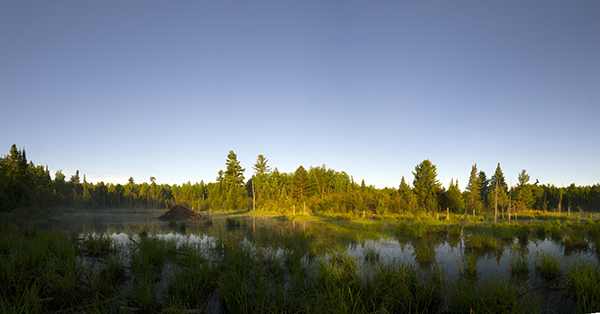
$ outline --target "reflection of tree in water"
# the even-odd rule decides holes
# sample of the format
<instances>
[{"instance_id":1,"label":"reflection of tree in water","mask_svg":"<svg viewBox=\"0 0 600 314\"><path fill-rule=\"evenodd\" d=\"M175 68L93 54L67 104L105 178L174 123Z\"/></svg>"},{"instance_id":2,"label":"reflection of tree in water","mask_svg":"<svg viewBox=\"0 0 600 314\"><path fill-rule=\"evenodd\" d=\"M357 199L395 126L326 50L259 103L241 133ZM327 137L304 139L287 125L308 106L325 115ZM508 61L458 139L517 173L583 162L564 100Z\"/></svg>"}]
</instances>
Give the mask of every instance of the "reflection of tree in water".
<instances>
[{"instance_id":1,"label":"reflection of tree in water","mask_svg":"<svg viewBox=\"0 0 600 314\"><path fill-rule=\"evenodd\" d=\"M456 225L452 226L453 227L447 226L447 228L446 241L450 247L450 248L455 249L460 245L461 241L461 230L460 226Z\"/></svg>"},{"instance_id":2,"label":"reflection of tree in water","mask_svg":"<svg viewBox=\"0 0 600 314\"><path fill-rule=\"evenodd\" d=\"M445 235L440 234L436 233L437 234L429 234L425 237L414 239L411 242L414 251L413 256L420 267L424 269L429 268L432 263L436 261L436 251L437 247L442 245L446 242Z\"/></svg>"},{"instance_id":3,"label":"reflection of tree in water","mask_svg":"<svg viewBox=\"0 0 600 314\"><path fill-rule=\"evenodd\" d=\"M520 254L525 254L525 255L529 254L529 241L519 241L511 244L511 252L516 252Z\"/></svg>"}]
</instances>

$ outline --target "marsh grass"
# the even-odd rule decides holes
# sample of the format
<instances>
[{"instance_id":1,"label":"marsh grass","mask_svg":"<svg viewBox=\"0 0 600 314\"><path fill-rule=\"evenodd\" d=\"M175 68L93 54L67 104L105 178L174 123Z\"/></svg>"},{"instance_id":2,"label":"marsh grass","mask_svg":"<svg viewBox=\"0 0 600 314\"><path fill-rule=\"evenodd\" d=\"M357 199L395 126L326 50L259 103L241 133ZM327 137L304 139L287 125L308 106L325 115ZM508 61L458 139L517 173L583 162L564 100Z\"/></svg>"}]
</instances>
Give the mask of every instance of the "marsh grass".
<instances>
[{"instance_id":1,"label":"marsh grass","mask_svg":"<svg viewBox=\"0 0 600 314\"><path fill-rule=\"evenodd\" d=\"M600 308L600 273L598 264L588 264L582 263L574 266L568 271L566 282L567 287L571 293L571 296L575 303L575 313L586 313L597 312Z\"/></svg>"},{"instance_id":2,"label":"marsh grass","mask_svg":"<svg viewBox=\"0 0 600 314\"><path fill-rule=\"evenodd\" d=\"M467 254L466 258L465 258L458 264L459 272L462 277L467 279L473 281L477 279L479 274L477 263L478 262L478 258L476 254L470 253L472 254Z\"/></svg>"},{"instance_id":3,"label":"marsh grass","mask_svg":"<svg viewBox=\"0 0 600 314\"><path fill-rule=\"evenodd\" d=\"M551 253L547 252L542 252L537 255L537 258L535 264L535 270L537 275L541 278L546 281L555 283L559 281L561 277L562 273L561 264L559 258L555 255Z\"/></svg>"},{"instance_id":4,"label":"marsh grass","mask_svg":"<svg viewBox=\"0 0 600 314\"><path fill-rule=\"evenodd\" d=\"M509 257L509 270L511 275L515 277L527 277L529 274L529 261L525 254L514 254Z\"/></svg>"},{"instance_id":5,"label":"marsh grass","mask_svg":"<svg viewBox=\"0 0 600 314\"><path fill-rule=\"evenodd\" d=\"M528 243L531 229L531 226L528 224L523 224L519 226L518 226L516 231L516 235L519 241L519 243L523 243L524 244Z\"/></svg>"},{"instance_id":6,"label":"marsh grass","mask_svg":"<svg viewBox=\"0 0 600 314\"><path fill-rule=\"evenodd\" d=\"M179 227L180 232L184 234L185 234L187 226L186 222L180 222Z\"/></svg>"},{"instance_id":7,"label":"marsh grass","mask_svg":"<svg viewBox=\"0 0 600 314\"><path fill-rule=\"evenodd\" d=\"M453 283L447 297L451 312L456 313L533 313L540 312L539 303L536 302L531 295L523 292L525 287L514 285L504 278L495 276L484 281L475 282L468 280L458 280Z\"/></svg>"},{"instance_id":8,"label":"marsh grass","mask_svg":"<svg viewBox=\"0 0 600 314\"><path fill-rule=\"evenodd\" d=\"M99 257L100 256L105 256L111 252L112 240L107 232L99 234L93 233L89 233L84 235L83 240L81 244L81 248L87 255Z\"/></svg>"},{"instance_id":9,"label":"marsh grass","mask_svg":"<svg viewBox=\"0 0 600 314\"><path fill-rule=\"evenodd\" d=\"M430 217L420 218L415 216L412 223L389 224L334 222L330 224L316 224L305 231L301 228L247 228L239 218L230 218L241 226L228 230L227 220L220 217L211 228L220 228L223 236L201 245L193 243L178 235L179 242L159 235L162 231L152 224L130 227L132 242L116 245L107 233L84 233L83 239L76 240L77 235L39 230L35 227L0 225L0 298L0 312L42 313L68 309L72 312L118 312L120 305L139 312L265 312L310 313L352 312L357 313L407 313L438 312L445 309L455 312L539 312L539 305L532 294L524 292L521 285L508 282L508 277L481 280L477 263L480 255L513 243L515 237L519 237L519 246L526 245L530 238L553 237L554 232L571 232L570 237L579 234L588 241L588 249L600 239L597 222L570 223L547 219L542 227L516 224L481 224L462 226L448 224ZM569 295L576 301L578 311L588 311L597 305L598 265L570 271L564 276ZM446 278L436 262L436 248L447 240L459 245L463 229L465 237L465 259L459 263L460 278ZM380 239L383 232L414 248L415 265L381 258L379 250L365 239ZM558 258L539 254L533 268L540 278L559 281L563 273ZM529 267L525 255L513 255L509 261L510 273L525 274ZM352 256L350 249L363 242L363 256ZM187 233L209 230L205 225L186 226ZM104 252L95 256L82 250ZM558 264L558 276L553 269L553 264ZM477 218L489 221L489 217L483 215Z\"/></svg>"},{"instance_id":10,"label":"marsh grass","mask_svg":"<svg viewBox=\"0 0 600 314\"><path fill-rule=\"evenodd\" d=\"M365 244L363 248L363 256L365 261L369 263L378 262L380 259L380 247L378 250L375 245L369 245Z\"/></svg>"}]
</instances>

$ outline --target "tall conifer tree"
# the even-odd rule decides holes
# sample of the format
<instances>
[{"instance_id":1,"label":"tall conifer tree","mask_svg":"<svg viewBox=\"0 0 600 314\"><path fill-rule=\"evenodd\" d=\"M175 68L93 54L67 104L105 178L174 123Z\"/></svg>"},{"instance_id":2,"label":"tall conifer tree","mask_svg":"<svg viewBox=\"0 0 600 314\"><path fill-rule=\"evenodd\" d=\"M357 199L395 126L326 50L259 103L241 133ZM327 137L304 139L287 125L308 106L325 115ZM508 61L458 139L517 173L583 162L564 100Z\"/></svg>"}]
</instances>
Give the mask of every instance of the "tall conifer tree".
<instances>
[{"instance_id":1,"label":"tall conifer tree","mask_svg":"<svg viewBox=\"0 0 600 314\"><path fill-rule=\"evenodd\" d=\"M493 176L492 176L490 180L490 185L491 187L495 187L496 183L498 183L498 187L504 190L505 194L507 191L507 186L504 175L501 169L500 164L499 162Z\"/></svg>"},{"instance_id":2,"label":"tall conifer tree","mask_svg":"<svg viewBox=\"0 0 600 314\"><path fill-rule=\"evenodd\" d=\"M426 159L424 161L415 167L413 185L413 190L416 195L421 208L427 211L436 211L438 206L438 195L441 185L437 179L436 166Z\"/></svg>"},{"instance_id":3,"label":"tall conifer tree","mask_svg":"<svg viewBox=\"0 0 600 314\"><path fill-rule=\"evenodd\" d=\"M467 209L472 211L474 217L476 211L481 210L482 206L481 198L480 193L481 186L477 176L477 167L475 163L472 168L468 184L466 188L466 197L465 197Z\"/></svg>"}]
</instances>

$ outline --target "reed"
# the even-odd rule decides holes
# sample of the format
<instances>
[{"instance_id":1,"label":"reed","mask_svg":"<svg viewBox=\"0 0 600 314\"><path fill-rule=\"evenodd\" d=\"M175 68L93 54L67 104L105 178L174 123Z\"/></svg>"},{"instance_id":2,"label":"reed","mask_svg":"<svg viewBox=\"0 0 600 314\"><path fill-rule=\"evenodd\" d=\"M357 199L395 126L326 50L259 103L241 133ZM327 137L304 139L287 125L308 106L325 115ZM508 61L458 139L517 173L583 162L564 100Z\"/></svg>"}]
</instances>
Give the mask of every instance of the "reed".
<instances>
[{"instance_id":1,"label":"reed","mask_svg":"<svg viewBox=\"0 0 600 314\"><path fill-rule=\"evenodd\" d=\"M458 280L452 284L447 299L451 313L540 313L540 308L539 304L534 300L530 294L523 293L525 286L516 286L512 284L504 278L496 276L486 280L474 282L469 280Z\"/></svg>"},{"instance_id":2,"label":"reed","mask_svg":"<svg viewBox=\"0 0 600 314\"><path fill-rule=\"evenodd\" d=\"M464 278L471 280L476 280L479 274L478 267L477 265L478 259L476 254L470 253L471 254L467 254L467 257L462 261L463 262L458 264L459 270L460 275Z\"/></svg>"},{"instance_id":3,"label":"reed","mask_svg":"<svg viewBox=\"0 0 600 314\"><path fill-rule=\"evenodd\" d=\"M537 259L535 263L535 270L537 275L544 280L553 282L557 282L561 278L562 272L561 265L559 260L557 256L548 252L542 252L538 254Z\"/></svg>"},{"instance_id":4,"label":"reed","mask_svg":"<svg viewBox=\"0 0 600 314\"><path fill-rule=\"evenodd\" d=\"M429 272L421 273L413 266L402 263L397 263L385 264L379 263L375 269L373 279L367 283L365 290L368 297L368 303L374 305L369 311L380 311L392 313L415 313L438 312L443 301L441 293L441 288L443 281L439 268L435 267Z\"/></svg>"},{"instance_id":5,"label":"reed","mask_svg":"<svg viewBox=\"0 0 600 314\"><path fill-rule=\"evenodd\" d=\"M572 267L567 274L566 285L570 292L575 304L575 313L589 313L598 311L600 308L600 273L598 264L589 264L581 263Z\"/></svg>"},{"instance_id":6,"label":"reed","mask_svg":"<svg viewBox=\"0 0 600 314\"><path fill-rule=\"evenodd\" d=\"M514 254L509 257L509 270L511 275L517 277L524 277L528 276L529 272L529 262L526 255L524 254Z\"/></svg>"},{"instance_id":7,"label":"reed","mask_svg":"<svg viewBox=\"0 0 600 314\"><path fill-rule=\"evenodd\" d=\"M380 258L380 249L375 249L377 248L373 245L365 245L363 248L363 256L365 261L369 263L379 262Z\"/></svg>"}]
</instances>

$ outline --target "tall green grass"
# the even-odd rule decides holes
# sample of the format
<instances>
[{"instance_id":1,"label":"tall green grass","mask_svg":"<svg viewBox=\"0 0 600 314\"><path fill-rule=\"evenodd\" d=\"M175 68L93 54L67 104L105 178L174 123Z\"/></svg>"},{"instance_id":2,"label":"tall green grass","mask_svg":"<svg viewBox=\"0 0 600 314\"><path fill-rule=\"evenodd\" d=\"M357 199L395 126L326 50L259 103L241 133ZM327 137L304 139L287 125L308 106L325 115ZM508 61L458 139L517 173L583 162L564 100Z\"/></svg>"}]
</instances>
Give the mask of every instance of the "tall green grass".
<instances>
[{"instance_id":1,"label":"tall green grass","mask_svg":"<svg viewBox=\"0 0 600 314\"><path fill-rule=\"evenodd\" d=\"M575 313L588 313L600 311L600 272L598 264L587 264L583 263L574 266L568 271L566 283L567 287L571 293L571 297L575 302Z\"/></svg>"},{"instance_id":2,"label":"tall green grass","mask_svg":"<svg viewBox=\"0 0 600 314\"><path fill-rule=\"evenodd\" d=\"M555 255L551 253L547 252L542 252L538 254L535 264L535 270L537 275L544 280L553 282L557 282L561 278L562 274L562 270L561 265L559 258Z\"/></svg>"},{"instance_id":3,"label":"tall green grass","mask_svg":"<svg viewBox=\"0 0 600 314\"><path fill-rule=\"evenodd\" d=\"M588 250L600 240L597 221L571 223L548 220L539 225L497 224L451 225L430 220L415 219L416 223L372 224L336 222L329 224L315 224L315 228L251 228L245 225L228 229L226 220L217 220L213 226L189 225L183 233L190 234L201 228L220 228L222 236L203 244L188 242L178 234L179 242L157 235L161 231L152 225L131 228L132 240L124 244L114 244L108 233L85 233L82 238L62 232L43 232L32 226L15 226L0 224L0 312L41 313L63 310L74 312L117 312L121 310L143 312L221 311L225 313L271 312L300 313L342 312L365 313L416 313L448 311L498 312L509 313L539 311L539 302L521 286L508 280L509 276L489 279L479 276L478 261L482 254L503 250L508 245L517 245L513 239L519 238L519 245L556 236L569 231L572 238L576 233L588 241ZM565 272L557 256L541 252L534 261L527 260L523 250L509 258L509 273L526 278L531 262L538 277L559 284L564 274L566 290L559 292L573 299L579 312L594 310L598 299L598 265L582 266ZM381 258L377 247L368 245L371 239L379 239L384 234L397 238L401 245L411 245L416 264L406 264L393 259ZM460 277L447 278L436 262L436 247L452 240L453 248L464 243L465 258L459 264ZM363 248L362 256L350 252L360 244ZM464 242L459 239L464 230Z\"/></svg>"},{"instance_id":4,"label":"tall green grass","mask_svg":"<svg viewBox=\"0 0 600 314\"><path fill-rule=\"evenodd\" d=\"M497 277L493 277L483 281L473 282L473 281L461 279L453 283L447 296L450 312L455 313L540 313L540 307L530 294L524 292L526 286L519 286L511 284L506 278Z\"/></svg>"}]
</instances>

